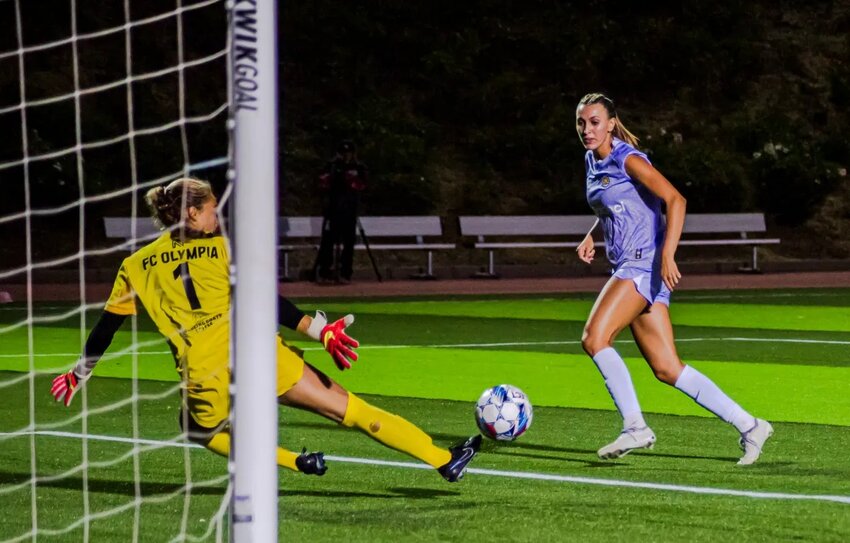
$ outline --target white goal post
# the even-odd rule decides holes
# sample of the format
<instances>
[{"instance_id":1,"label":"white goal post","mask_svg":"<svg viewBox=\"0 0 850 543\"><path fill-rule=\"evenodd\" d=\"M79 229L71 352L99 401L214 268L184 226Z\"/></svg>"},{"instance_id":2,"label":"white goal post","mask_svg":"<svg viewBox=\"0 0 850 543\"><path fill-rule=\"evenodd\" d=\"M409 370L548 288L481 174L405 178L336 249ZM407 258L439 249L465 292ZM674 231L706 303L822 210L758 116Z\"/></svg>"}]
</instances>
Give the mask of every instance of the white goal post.
<instances>
[{"instance_id":1,"label":"white goal post","mask_svg":"<svg viewBox=\"0 0 850 543\"><path fill-rule=\"evenodd\" d=\"M234 187L232 240L234 244L232 346L233 382L231 386L233 401L233 444L231 458L233 463L232 530L234 542L274 542L278 539L277 472L276 458L278 410L276 399L277 265L277 222L278 142L276 0L236 0L232 5L230 17L230 97L234 134L234 154L229 175Z\"/></svg>"}]
</instances>

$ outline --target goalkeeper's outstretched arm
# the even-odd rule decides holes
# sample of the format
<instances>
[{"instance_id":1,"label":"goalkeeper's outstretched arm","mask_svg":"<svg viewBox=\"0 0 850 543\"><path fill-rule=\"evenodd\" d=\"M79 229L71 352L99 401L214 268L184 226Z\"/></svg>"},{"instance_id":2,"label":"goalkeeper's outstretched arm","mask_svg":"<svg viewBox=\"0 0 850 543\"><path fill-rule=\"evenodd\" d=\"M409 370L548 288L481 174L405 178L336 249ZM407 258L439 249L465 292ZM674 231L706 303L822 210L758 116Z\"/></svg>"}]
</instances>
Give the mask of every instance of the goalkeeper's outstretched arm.
<instances>
[{"instance_id":1,"label":"goalkeeper's outstretched arm","mask_svg":"<svg viewBox=\"0 0 850 543\"><path fill-rule=\"evenodd\" d=\"M89 334L82 355L72 370L56 377L53 381L51 392L56 401L63 401L65 406L69 406L74 395L90 376L94 368L110 345L115 334L126 319L126 315L120 315L105 310Z\"/></svg>"},{"instance_id":2,"label":"goalkeeper's outstretched arm","mask_svg":"<svg viewBox=\"0 0 850 543\"><path fill-rule=\"evenodd\" d=\"M345 328L354 323L354 316L350 314L334 322L329 324L324 311L317 311L314 317L307 315L285 297L279 295L278 306L278 316L279 324L293 330L297 331L322 343L324 347L331 355L338 368L342 370L350 368L352 362L358 360L358 355L353 349L359 347L359 342L347 334Z\"/></svg>"}]
</instances>

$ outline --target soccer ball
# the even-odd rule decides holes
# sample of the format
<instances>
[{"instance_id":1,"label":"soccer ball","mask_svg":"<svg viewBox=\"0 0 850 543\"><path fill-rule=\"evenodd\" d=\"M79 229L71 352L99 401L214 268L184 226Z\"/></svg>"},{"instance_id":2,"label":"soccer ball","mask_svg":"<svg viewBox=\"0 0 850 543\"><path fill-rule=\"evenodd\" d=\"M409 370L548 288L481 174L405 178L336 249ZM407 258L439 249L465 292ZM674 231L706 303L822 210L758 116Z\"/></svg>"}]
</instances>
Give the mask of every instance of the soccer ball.
<instances>
[{"instance_id":1,"label":"soccer ball","mask_svg":"<svg viewBox=\"0 0 850 543\"><path fill-rule=\"evenodd\" d=\"M483 435L495 440L506 441L512 441L521 435L530 427L532 420L532 406L527 396L517 387L506 384L501 384L485 390L477 401L475 412L476 422Z\"/></svg>"}]
</instances>

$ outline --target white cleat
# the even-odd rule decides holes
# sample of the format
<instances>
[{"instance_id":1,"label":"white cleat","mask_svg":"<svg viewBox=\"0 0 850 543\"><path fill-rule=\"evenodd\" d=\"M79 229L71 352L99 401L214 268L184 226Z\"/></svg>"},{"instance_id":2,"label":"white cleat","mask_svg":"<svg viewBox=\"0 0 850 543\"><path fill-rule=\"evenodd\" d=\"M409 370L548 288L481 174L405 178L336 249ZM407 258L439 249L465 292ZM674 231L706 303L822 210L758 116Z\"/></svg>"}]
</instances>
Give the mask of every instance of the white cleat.
<instances>
[{"instance_id":1,"label":"white cleat","mask_svg":"<svg viewBox=\"0 0 850 543\"><path fill-rule=\"evenodd\" d=\"M624 456L633 450L643 448L652 449L656 441L656 437L652 430L648 426L641 428L630 428L622 431L620 435L611 443L598 450L598 456L602 459L614 459Z\"/></svg>"},{"instance_id":2,"label":"white cleat","mask_svg":"<svg viewBox=\"0 0 850 543\"><path fill-rule=\"evenodd\" d=\"M749 430L741 434L739 442L741 448L744 454L738 462L737 465L750 465L756 462L762 451L764 444L773 434L773 429L770 423L762 419L756 419L755 425Z\"/></svg>"}]
</instances>

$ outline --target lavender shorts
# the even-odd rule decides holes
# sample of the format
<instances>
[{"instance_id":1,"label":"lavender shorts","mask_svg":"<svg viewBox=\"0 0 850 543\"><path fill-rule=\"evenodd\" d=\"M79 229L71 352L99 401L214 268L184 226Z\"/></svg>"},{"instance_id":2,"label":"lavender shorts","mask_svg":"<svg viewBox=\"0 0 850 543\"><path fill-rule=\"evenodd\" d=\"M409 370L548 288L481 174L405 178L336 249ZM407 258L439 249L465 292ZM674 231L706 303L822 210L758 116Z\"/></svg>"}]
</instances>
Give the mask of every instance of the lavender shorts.
<instances>
[{"instance_id":1,"label":"lavender shorts","mask_svg":"<svg viewBox=\"0 0 850 543\"><path fill-rule=\"evenodd\" d=\"M613 276L621 279L633 281L639 294L644 297L649 305L659 302L669 307L671 292L661 278L660 273L660 269L650 269L635 267L624 266L614 271Z\"/></svg>"}]
</instances>

